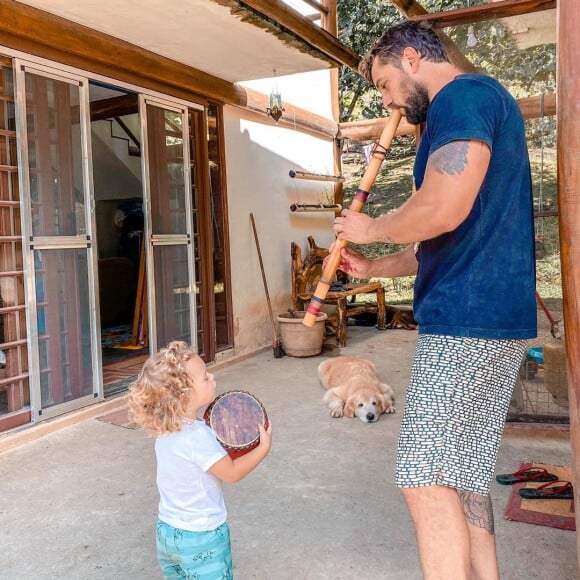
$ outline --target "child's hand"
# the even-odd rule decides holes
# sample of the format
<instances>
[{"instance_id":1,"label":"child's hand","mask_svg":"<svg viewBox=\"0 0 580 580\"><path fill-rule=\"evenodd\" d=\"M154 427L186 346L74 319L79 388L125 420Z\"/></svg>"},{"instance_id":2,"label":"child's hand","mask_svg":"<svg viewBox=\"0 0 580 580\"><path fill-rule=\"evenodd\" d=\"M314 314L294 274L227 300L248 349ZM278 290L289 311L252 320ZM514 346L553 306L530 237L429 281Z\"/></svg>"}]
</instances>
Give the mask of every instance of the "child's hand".
<instances>
[{"instance_id":1,"label":"child's hand","mask_svg":"<svg viewBox=\"0 0 580 580\"><path fill-rule=\"evenodd\" d=\"M272 424L271 420L268 420L268 428L264 430L264 426L260 423L258 427L260 438L260 444L259 442L260 447L264 447L266 449L266 453L270 452L272 437Z\"/></svg>"}]
</instances>

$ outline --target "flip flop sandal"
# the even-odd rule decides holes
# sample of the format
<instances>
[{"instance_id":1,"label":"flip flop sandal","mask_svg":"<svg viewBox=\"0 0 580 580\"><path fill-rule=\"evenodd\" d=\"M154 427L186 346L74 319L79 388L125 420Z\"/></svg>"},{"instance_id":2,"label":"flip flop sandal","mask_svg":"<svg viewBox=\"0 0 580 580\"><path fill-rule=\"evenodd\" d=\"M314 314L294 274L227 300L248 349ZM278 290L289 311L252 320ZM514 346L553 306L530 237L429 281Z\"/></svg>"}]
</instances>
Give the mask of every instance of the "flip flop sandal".
<instances>
[{"instance_id":1,"label":"flip flop sandal","mask_svg":"<svg viewBox=\"0 0 580 580\"><path fill-rule=\"evenodd\" d=\"M553 482L558 480L557 476L548 472L546 469L534 467L523 468L512 474L504 474L496 476L496 481L503 485L510 485L518 483L531 481L532 482Z\"/></svg>"},{"instance_id":2,"label":"flip flop sandal","mask_svg":"<svg viewBox=\"0 0 580 580\"><path fill-rule=\"evenodd\" d=\"M554 482L548 482L536 488L523 488L519 490L519 495L525 499L560 499L571 500L574 496L572 483L567 481L558 481Z\"/></svg>"}]
</instances>

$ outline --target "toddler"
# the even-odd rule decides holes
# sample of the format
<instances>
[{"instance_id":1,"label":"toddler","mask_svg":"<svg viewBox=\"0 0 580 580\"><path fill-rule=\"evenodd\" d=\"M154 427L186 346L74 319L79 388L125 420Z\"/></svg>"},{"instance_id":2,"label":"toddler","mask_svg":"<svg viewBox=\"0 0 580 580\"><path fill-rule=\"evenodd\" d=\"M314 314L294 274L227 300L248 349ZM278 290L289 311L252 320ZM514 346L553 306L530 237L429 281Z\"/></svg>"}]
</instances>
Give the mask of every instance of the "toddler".
<instances>
[{"instance_id":1,"label":"toddler","mask_svg":"<svg viewBox=\"0 0 580 580\"><path fill-rule=\"evenodd\" d=\"M147 359L135 383L131 386L128 402L132 419L156 436L155 447L157 463L157 485L160 497L157 530L157 555L164 579L191 578L212 580L233 578L230 538L222 489L222 482L232 483L241 480L263 460L270 450L272 431L271 422L266 430L259 424L260 440L258 446L239 458L232 460L217 440L215 434L198 415L216 397L214 375L207 372L204 361L183 341L174 341Z\"/></svg>"}]
</instances>

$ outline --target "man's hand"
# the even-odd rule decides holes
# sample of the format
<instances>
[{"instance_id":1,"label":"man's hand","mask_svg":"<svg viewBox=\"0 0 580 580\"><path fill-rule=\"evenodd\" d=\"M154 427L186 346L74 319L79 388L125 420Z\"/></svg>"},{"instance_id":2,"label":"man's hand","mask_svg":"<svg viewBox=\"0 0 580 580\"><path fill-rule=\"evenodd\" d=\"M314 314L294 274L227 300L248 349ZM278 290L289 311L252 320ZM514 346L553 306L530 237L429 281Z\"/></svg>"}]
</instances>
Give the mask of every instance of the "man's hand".
<instances>
[{"instance_id":1,"label":"man's hand","mask_svg":"<svg viewBox=\"0 0 580 580\"><path fill-rule=\"evenodd\" d=\"M367 278L371 275L370 271L372 266L372 261L366 258L362 253L347 247L341 250L341 259L338 268L350 276L357 278ZM332 253L334 245L333 243L329 248L329 252ZM324 267L328 258L327 256L323 263L323 267Z\"/></svg>"},{"instance_id":2,"label":"man's hand","mask_svg":"<svg viewBox=\"0 0 580 580\"><path fill-rule=\"evenodd\" d=\"M333 229L337 239L351 242L359 244L367 244L376 241L371 235L372 227L374 220L366 214L347 209L343 209L340 216L335 218Z\"/></svg>"}]
</instances>

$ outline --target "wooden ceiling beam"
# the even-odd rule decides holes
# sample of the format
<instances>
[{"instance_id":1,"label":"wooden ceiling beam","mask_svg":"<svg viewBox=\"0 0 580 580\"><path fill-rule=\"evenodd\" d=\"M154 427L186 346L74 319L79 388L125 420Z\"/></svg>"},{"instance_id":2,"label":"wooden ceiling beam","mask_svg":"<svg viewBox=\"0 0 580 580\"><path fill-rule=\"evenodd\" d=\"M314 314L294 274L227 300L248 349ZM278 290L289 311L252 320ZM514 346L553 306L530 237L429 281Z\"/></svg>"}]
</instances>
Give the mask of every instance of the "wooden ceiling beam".
<instances>
[{"instance_id":1,"label":"wooden ceiling beam","mask_svg":"<svg viewBox=\"0 0 580 580\"><path fill-rule=\"evenodd\" d=\"M11 0L0 0L0 44L57 62L162 92L172 88L173 95L190 100L196 96L201 100L213 97L232 102L239 98L233 84L114 37L27 5Z\"/></svg>"},{"instance_id":2,"label":"wooden ceiling beam","mask_svg":"<svg viewBox=\"0 0 580 580\"><path fill-rule=\"evenodd\" d=\"M289 6L282 0L245 0L237 2L241 6L245 6L277 23L281 28L286 30L328 57L338 64L347 66L357 72L360 57L344 45L334 36L320 27L314 24L307 18Z\"/></svg>"},{"instance_id":3,"label":"wooden ceiling beam","mask_svg":"<svg viewBox=\"0 0 580 580\"><path fill-rule=\"evenodd\" d=\"M322 13L328 15L329 11L328 7L316 0L303 0L305 3L318 10Z\"/></svg>"},{"instance_id":4,"label":"wooden ceiling beam","mask_svg":"<svg viewBox=\"0 0 580 580\"><path fill-rule=\"evenodd\" d=\"M424 21L428 22L436 29L445 27L462 25L491 20L515 16L556 8L557 0L502 0L497 2L489 2L476 6L435 13L414 15L409 19L415 21Z\"/></svg>"},{"instance_id":5,"label":"wooden ceiling beam","mask_svg":"<svg viewBox=\"0 0 580 580\"><path fill-rule=\"evenodd\" d=\"M91 121L97 121L116 117L120 117L132 114L138 114L139 110L138 97L136 94L128 94L90 102L90 113Z\"/></svg>"},{"instance_id":6,"label":"wooden ceiling beam","mask_svg":"<svg viewBox=\"0 0 580 580\"><path fill-rule=\"evenodd\" d=\"M277 125L288 129L299 130L327 140L335 138L338 132L338 124L334 121L292 105L283 101L284 112ZM269 107L269 96L246 87L244 90L246 96L244 108L259 114L262 116L267 115L266 108ZM270 118L270 123L273 123Z\"/></svg>"}]
</instances>

